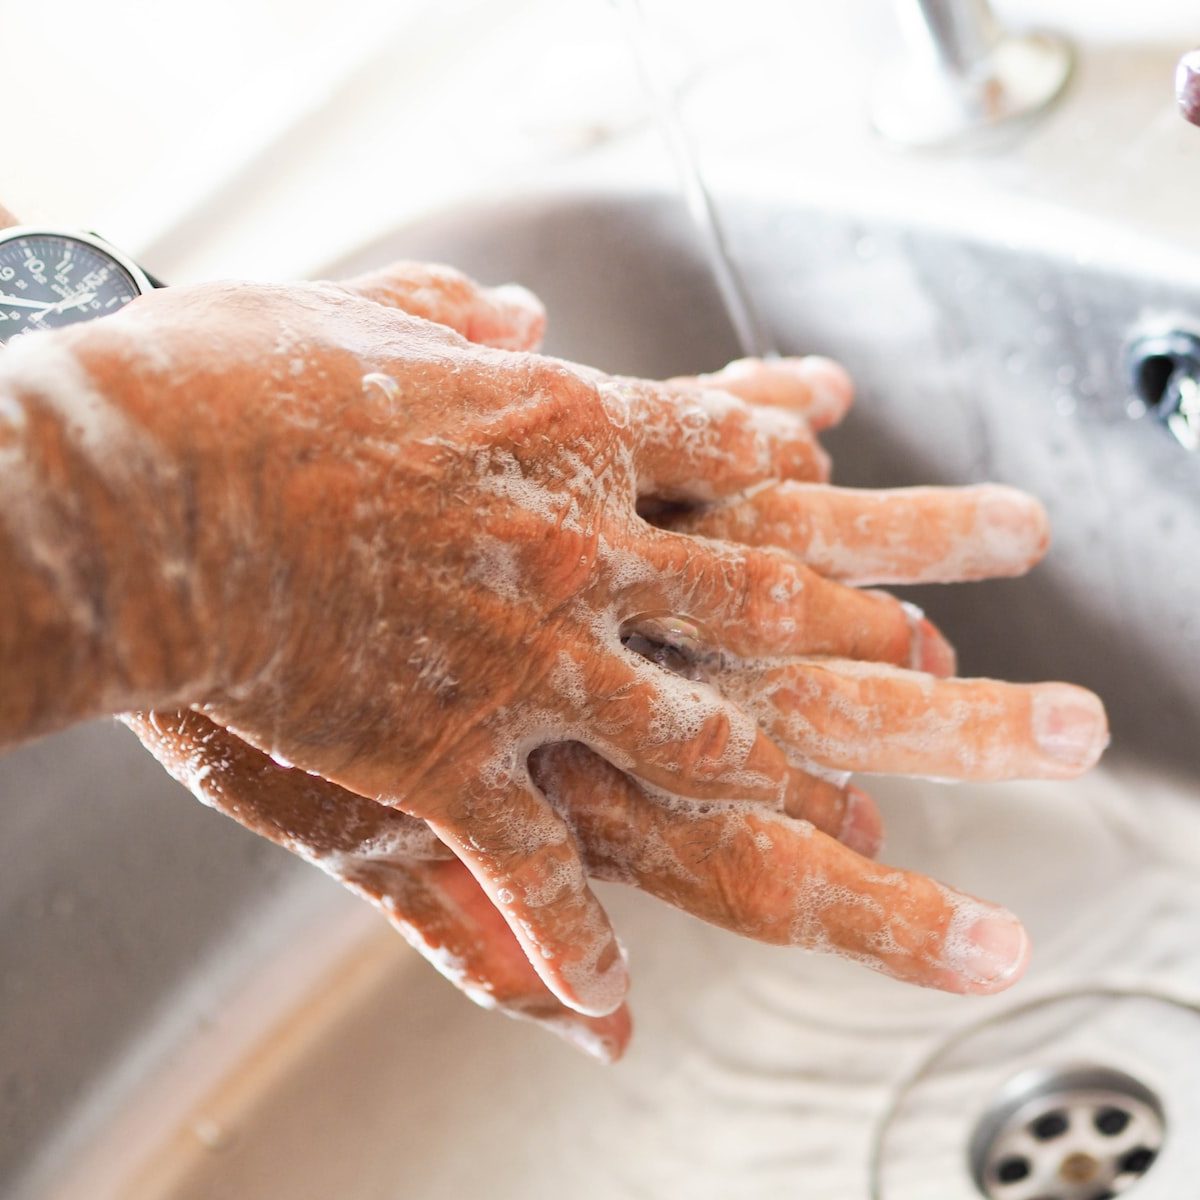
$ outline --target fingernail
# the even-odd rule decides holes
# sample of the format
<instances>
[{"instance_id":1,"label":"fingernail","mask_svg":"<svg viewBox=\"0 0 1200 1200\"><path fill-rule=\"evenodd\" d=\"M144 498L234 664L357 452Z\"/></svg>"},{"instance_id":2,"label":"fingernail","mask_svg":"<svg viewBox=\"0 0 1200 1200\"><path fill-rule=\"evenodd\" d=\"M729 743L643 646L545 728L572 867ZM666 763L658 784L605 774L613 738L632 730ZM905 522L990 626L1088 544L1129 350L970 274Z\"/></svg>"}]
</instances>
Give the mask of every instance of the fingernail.
<instances>
[{"instance_id":1,"label":"fingernail","mask_svg":"<svg viewBox=\"0 0 1200 1200\"><path fill-rule=\"evenodd\" d=\"M751 357L744 357L730 361L716 372L698 376L699 379L714 381L714 386L718 386L722 383L739 381L756 374L762 369L762 359Z\"/></svg>"},{"instance_id":2,"label":"fingernail","mask_svg":"<svg viewBox=\"0 0 1200 1200\"><path fill-rule=\"evenodd\" d=\"M918 625L919 670L941 677L953 677L957 669L957 656L953 647L929 620L923 618Z\"/></svg>"},{"instance_id":3,"label":"fingernail","mask_svg":"<svg viewBox=\"0 0 1200 1200\"><path fill-rule=\"evenodd\" d=\"M506 284L488 289L489 298L512 328L512 336L506 340L516 349L528 349L536 347L540 342L546 325L546 313L542 302L531 291L517 284Z\"/></svg>"},{"instance_id":4,"label":"fingernail","mask_svg":"<svg viewBox=\"0 0 1200 1200\"><path fill-rule=\"evenodd\" d=\"M873 799L866 793L854 787L848 787L846 791L846 805L841 829L838 838L847 847L868 858L874 858L882 848L883 834L882 817Z\"/></svg>"},{"instance_id":5,"label":"fingernail","mask_svg":"<svg viewBox=\"0 0 1200 1200\"><path fill-rule=\"evenodd\" d=\"M564 979L569 984L571 994L563 994L560 988L553 989L566 1006L585 1017L600 1018L609 1016L621 1006L629 990L628 952L619 939L613 937L601 953L593 966L564 969Z\"/></svg>"},{"instance_id":6,"label":"fingernail","mask_svg":"<svg viewBox=\"0 0 1200 1200\"><path fill-rule=\"evenodd\" d=\"M999 485L980 485L977 503L975 526L972 536L978 558L978 574L990 576L1022 574L1044 557L1050 541L1049 520L1044 506L1034 497L1016 489Z\"/></svg>"},{"instance_id":7,"label":"fingernail","mask_svg":"<svg viewBox=\"0 0 1200 1200\"><path fill-rule=\"evenodd\" d=\"M614 1039L598 1031L583 1020L573 1020L568 1018L553 1022L548 1021L544 1023L571 1045L591 1057L607 1065L614 1063L621 1057L623 1049Z\"/></svg>"},{"instance_id":8,"label":"fingernail","mask_svg":"<svg viewBox=\"0 0 1200 1200\"><path fill-rule=\"evenodd\" d=\"M969 929L957 968L963 977L973 985L972 989L989 992L997 991L1019 978L1028 962L1030 943L1027 933L1017 918L1003 909L996 909L975 922Z\"/></svg>"},{"instance_id":9,"label":"fingernail","mask_svg":"<svg viewBox=\"0 0 1200 1200\"><path fill-rule=\"evenodd\" d=\"M532 313L545 317L545 308L539 298L531 291L521 285L509 283L496 286L489 289L489 294L498 306L511 310Z\"/></svg>"},{"instance_id":10,"label":"fingernail","mask_svg":"<svg viewBox=\"0 0 1200 1200\"><path fill-rule=\"evenodd\" d=\"M493 1008L514 1019L530 1021L564 1040L576 1049L605 1064L612 1064L621 1058L628 1044L631 1032L631 1022L627 1009L621 1009L606 1018L588 1018L564 1008L546 996L512 996L499 1004L490 994L484 1007ZM480 1003L475 992L464 988L468 995Z\"/></svg>"},{"instance_id":11,"label":"fingernail","mask_svg":"<svg viewBox=\"0 0 1200 1200\"><path fill-rule=\"evenodd\" d=\"M824 428L841 421L853 402L853 381L845 368L835 361L821 356L802 357L796 364L797 372L807 385L810 393L809 418L817 428Z\"/></svg>"},{"instance_id":12,"label":"fingernail","mask_svg":"<svg viewBox=\"0 0 1200 1200\"><path fill-rule=\"evenodd\" d=\"M957 659L955 650L935 626L924 615L921 609L908 602L901 602L908 617L911 630L911 643L910 662L913 669L941 677L951 677L956 673Z\"/></svg>"},{"instance_id":13,"label":"fingernail","mask_svg":"<svg viewBox=\"0 0 1200 1200\"><path fill-rule=\"evenodd\" d=\"M1096 763L1109 742L1109 732L1105 710L1099 698L1085 689L1065 684L1039 685L1033 697L1031 719L1033 736L1039 749L1046 757L1072 774L1084 771Z\"/></svg>"}]
</instances>

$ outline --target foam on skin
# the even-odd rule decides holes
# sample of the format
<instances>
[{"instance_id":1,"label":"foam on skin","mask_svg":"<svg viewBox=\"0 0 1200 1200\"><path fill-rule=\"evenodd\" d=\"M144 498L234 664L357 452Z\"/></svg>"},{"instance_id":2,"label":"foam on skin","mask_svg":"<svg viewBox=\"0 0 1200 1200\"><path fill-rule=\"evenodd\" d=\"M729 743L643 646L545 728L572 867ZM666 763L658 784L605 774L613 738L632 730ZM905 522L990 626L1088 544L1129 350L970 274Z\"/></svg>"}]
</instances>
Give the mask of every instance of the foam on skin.
<instances>
[{"instance_id":1,"label":"foam on skin","mask_svg":"<svg viewBox=\"0 0 1200 1200\"><path fill-rule=\"evenodd\" d=\"M211 682L212 657L206 648L181 645L189 624L209 617L214 596L195 575L189 547L179 534L187 505L179 465L154 433L96 385L71 343L48 332L16 339L0 351L0 559L9 558L13 575L5 581L26 622L36 613L51 624L45 631L27 625L25 639L30 648L46 638L39 669L62 673L49 690L80 718L127 707L133 694L166 696L182 685L201 690ZM35 702L37 689L23 689L24 702L15 690L8 698L27 734L51 731L72 714L44 711ZM114 539L112 530L127 528L124 506L134 497L151 501L139 509L135 537ZM22 728L0 730L0 735L20 736ZM25 666L9 663L19 677Z\"/></svg>"},{"instance_id":2,"label":"foam on skin","mask_svg":"<svg viewBox=\"0 0 1200 1200\"><path fill-rule=\"evenodd\" d=\"M617 1057L627 1034L627 1018L592 1021L562 1009L526 966L521 974L519 952L472 925L472 912L442 888L428 864L443 864L446 870L462 871L425 823L377 806L321 780L265 765L246 771L257 753L195 714L150 714L128 718L131 725L169 772L205 803L275 840L321 868L379 909L391 923L440 973L478 1005L537 1022L605 1062ZM482 912L491 911L481 893Z\"/></svg>"},{"instance_id":3,"label":"foam on skin","mask_svg":"<svg viewBox=\"0 0 1200 1200\"><path fill-rule=\"evenodd\" d=\"M1011 488L990 484L959 488L912 488L866 491L791 481L754 488L740 497L702 511L682 514L672 524L687 532L755 545L776 546L796 554L824 576L855 585L955 582L1025 573L1044 554L1050 538L1045 509L1032 497Z\"/></svg>"},{"instance_id":4,"label":"foam on skin","mask_svg":"<svg viewBox=\"0 0 1200 1200\"><path fill-rule=\"evenodd\" d=\"M208 589L245 624L214 627L214 662L227 673L204 698L205 711L258 748L428 819L454 840L562 1000L600 1013L616 1007L625 986L624 965L602 911L592 898L568 828L530 787L529 753L550 741L585 740L663 789L653 800L666 812L710 818L685 792L781 803L788 781L764 770L759 722L709 686L677 678L629 654L619 641L624 618L646 609L640 590L657 586L671 614L698 618L742 647L778 642L797 654L829 642L811 643L806 577L783 558L759 595L759 556L695 540L676 579L633 506L638 497L714 499L782 475L819 477L825 465L802 419L781 410L749 408L725 391L664 389L519 355L473 349L458 337L324 287L171 291L111 319L140 383L171 398L206 397L204 423L166 403L161 419L176 454L211 421L230 436L196 522L202 540L215 527L236 546L237 582L195 558L160 554L174 588ZM129 443L126 413L67 393L81 380L54 383L42 405L95 470L170 473L172 459ZM323 850L326 868L368 890L378 872L406 858L406 842L389 836ZM723 809L711 852L769 855L746 807ZM811 884L808 903L846 907L839 887ZM206 760L192 770L192 786L211 796L216 767ZM202 356L179 308L202 329L216 321ZM229 408L246 383L262 403L249 412ZM409 289L410 303L433 304L419 285ZM675 884L701 874L682 863Z\"/></svg>"}]
</instances>

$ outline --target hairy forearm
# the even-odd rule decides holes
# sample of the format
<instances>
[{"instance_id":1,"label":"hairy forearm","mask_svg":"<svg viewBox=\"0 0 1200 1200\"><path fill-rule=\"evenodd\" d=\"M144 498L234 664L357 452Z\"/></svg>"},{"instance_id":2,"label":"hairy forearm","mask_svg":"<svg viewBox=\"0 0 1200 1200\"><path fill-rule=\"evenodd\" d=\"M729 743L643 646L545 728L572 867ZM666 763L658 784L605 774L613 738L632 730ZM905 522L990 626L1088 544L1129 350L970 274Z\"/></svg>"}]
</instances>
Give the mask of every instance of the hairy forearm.
<instances>
[{"instance_id":1,"label":"hairy forearm","mask_svg":"<svg viewBox=\"0 0 1200 1200\"><path fill-rule=\"evenodd\" d=\"M75 721L136 707L192 702L205 682L205 656L196 632L187 480L146 429L82 365L68 333L36 334L0 350L0 746L61 728Z\"/></svg>"}]
</instances>

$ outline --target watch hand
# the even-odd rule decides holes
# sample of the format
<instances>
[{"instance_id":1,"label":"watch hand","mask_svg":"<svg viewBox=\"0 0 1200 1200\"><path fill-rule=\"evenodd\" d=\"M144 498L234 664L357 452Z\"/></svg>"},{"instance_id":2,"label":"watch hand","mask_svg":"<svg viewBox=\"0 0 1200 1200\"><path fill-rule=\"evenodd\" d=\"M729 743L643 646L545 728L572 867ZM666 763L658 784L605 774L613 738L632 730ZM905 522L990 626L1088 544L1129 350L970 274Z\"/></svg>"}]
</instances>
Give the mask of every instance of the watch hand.
<instances>
[{"instance_id":1,"label":"watch hand","mask_svg":"<svg viewBox=\"0 0 1200 1200\"><path fill-rule=\"evenodd\" d=\"M31 316L30 321L39 321L52 314L64 312L70 308L86 303L95 298L95 292L86 291L67 297L55 304L48 306L42 311Z\"/></svg>"},{"instance_id":2,"label":"watch hand","mask_svg":"<svg viewBox=\"0 0 1200 1200\"><path fill-rule=\"evenodd\" d=\"M8 295L0 294L0 306L7 305L48 310L55 306L49 302L42 302Z\"/></svg>"}]
</instances>

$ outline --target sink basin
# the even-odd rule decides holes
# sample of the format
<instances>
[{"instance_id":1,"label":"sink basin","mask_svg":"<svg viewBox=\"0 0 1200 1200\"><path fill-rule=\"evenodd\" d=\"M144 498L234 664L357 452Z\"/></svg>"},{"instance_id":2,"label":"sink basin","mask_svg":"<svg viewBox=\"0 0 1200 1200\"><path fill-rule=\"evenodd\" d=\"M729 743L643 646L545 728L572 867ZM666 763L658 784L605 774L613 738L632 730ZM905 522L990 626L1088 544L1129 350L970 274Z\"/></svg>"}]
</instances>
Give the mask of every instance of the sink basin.
<instances>
[{"instance_id":1,"label":"sink basin","mask_svg":"<svg viewBox=\"0 0 1200 1200\"><path fill-rule=\"evenodd\" d=\"M851 367L860 393L854 415L828 439L839 483L870 486L996 480L1029 488L1047 501L1057 536L1049 560L1028 579L910 592L958 643L963 673L1072 680L1095 688L1109 704L1115 743L1105 767L1079 783L953 787L913 781L871 781L890 824L885 857L1009 905L1028 920L1036 955L1028 980L999 998L961 998L913 990L842 963L744 942L618 888L602 890L633 956L637 1037L625 1063L603 1070L529 1028L476 1010L329 881L186 800L125 734L103 726L78 730L0 761L6 910L0 1052L6 1067L0 1165L20 1195L164 1200L246 1198L664 1197L966 1200L979 1194L969 1144L1017 1074L1085 1062L1133 1077L1161 1109L1165 1139L1136 1191L1138 1200L1184 1195L1190 1139L1171 1136L1200 1104L1200 1088L1178 1064L1193 1052L1200 983L1200 559L1200 461L1130 402L1124 347L1148 324L1200 322L1200 264L1082 233L936 228L761 199L730 201L725 210L730 246L783 350L831 354ZM544 297L551 316L547 350L621 372L657 377L715 367L739 354L686 219L670 196L557 194L456 211L398 231L334 267L341 274L401 257L444 259L490 281L521 280ZM36 879L21 867L21 845L49 847Z\"/></svg>"}]
</instances>

